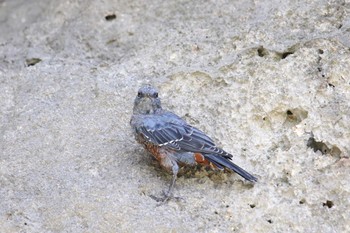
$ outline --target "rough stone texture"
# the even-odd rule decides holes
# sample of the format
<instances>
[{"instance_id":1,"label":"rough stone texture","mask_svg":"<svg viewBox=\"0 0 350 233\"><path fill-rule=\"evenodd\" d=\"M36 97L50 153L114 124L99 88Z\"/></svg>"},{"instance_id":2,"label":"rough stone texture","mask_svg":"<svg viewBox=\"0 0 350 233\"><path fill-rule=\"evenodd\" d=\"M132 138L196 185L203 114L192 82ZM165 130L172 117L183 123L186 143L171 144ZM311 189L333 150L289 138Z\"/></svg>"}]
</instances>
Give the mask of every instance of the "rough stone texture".
<instances>
[{"instance_id":1,"label":"rough stone texture","mask_svg":"<svg viewBox=\"0 0 350 233\"><path fill-rule=\"evenodd\" d=\"M0 197L0 232L350 232L350 180L349 176L350 132L350 2L338 0L291 1L223 1L114 1L110 0L94 1L0 0ZM255 186L244 183L236 174L214 173L208 176L204 170L179 177L175 194L185 199L160 206L148 195L159 195L169 184L170 176L162 171L133 139L129 127L133 100L140 83L155 83L160 89L164 105L209 134L222 146L235 155L234 161L260 178Z\"/></svg>"}]
</instances>

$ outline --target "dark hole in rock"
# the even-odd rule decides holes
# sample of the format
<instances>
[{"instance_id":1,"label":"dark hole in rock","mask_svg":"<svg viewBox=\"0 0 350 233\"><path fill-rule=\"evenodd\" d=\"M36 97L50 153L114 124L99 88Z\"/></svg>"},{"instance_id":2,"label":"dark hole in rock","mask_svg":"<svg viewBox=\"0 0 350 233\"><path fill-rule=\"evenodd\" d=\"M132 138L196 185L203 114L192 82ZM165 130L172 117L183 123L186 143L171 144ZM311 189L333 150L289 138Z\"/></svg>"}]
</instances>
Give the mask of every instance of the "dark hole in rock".
<instances>
[{"instance_id":1,"label":"dark hole in rock","mask_svg":"<svg viewBox=\"0 0 350 233\"><path fill-rule=\"evenodd\" d=\"M334 88L336 86L331 83L328 83L328 87L329 86Z\"/></svg>"},{"instance_id":2,"label":"dark hole in rock","mask_svg":"<svg viewBox=\"0 0 350 233\"><path fill-rule=\"evenodd\" d=\"M300 200L299 203L300 204L304 204L306 201L304 198Z\"/></svg>"},{"instance_id":3,"label":"dark hole in rock","mask_svg":"<svg viewBox=\"0 0 350 233\"><path fill-rule=\"evenodd\" d=\"M335 205L334 204L332 201L328 200L324 203L323 202L323 206L328 206L326 207L331 208Z\"/></svg>"},{"instance_id":4,"label":"dark hole in rock","mask_svg":"<svg viewBox=\"0 0 350 233\"><path fill-rule=\"evenodd\" d=\"M258 56L263 57L267 55L268 55L268 51L263 47L262 46L257 49L258 55Z\"/></svg>"},{"instance_id":5,"label":"dark hole in rock","mask_svg":"<svg viewBox=\"0 0 350 233\"><path fill-rule=\"evenodd\" d=\"M118 39L109 39L111 40L107 41L106 45L107 43L107 45L112 44L119 41L116 40Z\"/></svg>"},{"instance_id":6,"label":"dark hole in rock","mask_svg":"<svg viewBox=\"0 0 350 233\"><path fill-rule=\"evenodd\" d=\"M255 208L257 206L255 204L251 204L249 205L251 208Z\"/></svg>"},{"instance_id":7,"label":"dark hole in rock","mask_svg":"<svg viewBox=\"0 0 350 233\"><path fill-rule=\"evenodd\" d=\"M280 57L281 55L281 59L284 59L290 55L294 53L295 52L283 52L285 53L281 53Z\"/></svg>"},{"instance_id":8,"label":"dark hole in rock","mask_svg":"<svg viewBox=\"0 0 350 233\"><path fill-rule=\"evenodd\" d=\"M317 68L318 72L321 72L323 70L321 69L323 68L319 67Z\"/></svg>"},{"instance_id":9,"label":"dark hole in rock","mask_svg":"<svg viewBox=\"0 0 350 233\"><path fill-rule=\"evenodd\" d=\"M285 123L284 121L284 126L289 127L295 126L296 125L303 121L308 116L308 112L305 110L301 108L296 108L292 109L287 109L286 113L285 111L286 116Z\"/></svg>"},{"instance_id":10,"label":"dark hole in rock","mask_svg":"<svg viewBox=\"0 0 350 233\"><path fill-rule=\"evenodd\" d=\"M266 221L269 222L271 224L274 222L270 219Z\"/></svg>"},{"instance_id":11,"label":"dark hole in rock","mask_svg":"<svg viewBox=\"0 0 350 233\"><path fill-rule=\"evenodd\" d=\"M336 28L341 29L343 26L343 24L338 24L340 25Z\"/></svg>"},{"instance_id":12,"label":"dark hole in rock","mask_svg":"<svg viewBox=\"0 0 350 233\"><path fill-rule=\"evenodd\" d=\"M28 67L31 66L33 66L42 61L40 58L28 58L30 59L26 59L26 63Z\"/></svg>"},{"instance_id":13,"label":"dark hole in rock","mask_svg":"<svg viewBox=\"0 0 350 233\"><path fill-rule=\"evenodd\" d=\"M216 211L213 212L216 214L218 214L218 212Z\"/></svg>"},{"instance_id":14,"label":"dark hole in rock","mask_svg":"<svg viewBox=\"0 0 350 233\"><path fill-rule=\"evenodd\" d=\"M108 21L110 21L116 19L116 15L114 14L110 14L106 16L105 15L105 19Z\"/></svg>"},{"instance_id":15,"label":"dark hole in rock","mask_svg":"<svg viewBox=\"0 0 350 233\"><path fill-rule=\"evenodd\" d=\"M322 49L318 49L318 53L321 54L325 53L324 52Z\"/></svg>"},{"instance_id":16,"label":"dark hole in rock","mask_svg":"<svg viewBox=\"0 0 350 233\"><path fill-rule=\"evenodd\" d=\"M330 152L330 150L327 146L326 144L321 141L316 141L312 135L308 140L307 145L308 147L313 149L315 153L316 152L319 151L323 154L326 154Z\"/></svg>"}]
</instances>

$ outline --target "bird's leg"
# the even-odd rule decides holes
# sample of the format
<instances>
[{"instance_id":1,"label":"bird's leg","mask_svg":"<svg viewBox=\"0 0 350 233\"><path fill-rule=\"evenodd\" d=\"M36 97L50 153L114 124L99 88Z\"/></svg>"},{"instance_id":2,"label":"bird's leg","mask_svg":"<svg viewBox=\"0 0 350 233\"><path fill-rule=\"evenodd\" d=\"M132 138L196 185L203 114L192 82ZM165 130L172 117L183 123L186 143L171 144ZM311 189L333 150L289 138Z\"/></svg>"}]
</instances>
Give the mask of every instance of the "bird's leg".
<instances>
[{"instance_id":1,"label":"bird's leg","mask_svg":"<svg viewBox=\"0 0 350 233\"><path fill-rule=\"evenodd\" d=\"M172 172L172 179L169 188L167 192L163 191L163 197L156 197L152 195L151 198L152 198L158 202L160 202L164 203L168 201L172 198L174 198L173 195L173 193L176 181L179 168L178 164L174 161L171 168ZM177 199L178 199L178 197L174 197Z\"/></svg>"},{"instance_id":2,"label":"bird's leg","mask_svg":"<svg viewBox=\"0 0 350 233\"><path fill-rule=\"evenodd\" d=\"M167 192L163 192L164 196L164 198L163 202L165 202L169 200L169 199L173 197L173 193L175 184L176 183L177 173L173 173L171 182L169 188Z\"/></svg>"}]
</instances>

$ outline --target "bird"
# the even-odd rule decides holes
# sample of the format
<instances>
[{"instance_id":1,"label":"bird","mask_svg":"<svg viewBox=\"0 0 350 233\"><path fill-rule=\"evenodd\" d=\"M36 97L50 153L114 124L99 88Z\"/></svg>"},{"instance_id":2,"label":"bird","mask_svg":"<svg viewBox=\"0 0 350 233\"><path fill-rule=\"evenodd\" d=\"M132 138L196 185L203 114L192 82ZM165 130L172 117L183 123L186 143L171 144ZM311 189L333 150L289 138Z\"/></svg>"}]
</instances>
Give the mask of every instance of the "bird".
<instances>
[{"instance_id":1,"label":"bird","mask_svg":"<svg viewBox=\"0 0 350 233\"><path fill-rule=\"evenodd\" d=\"M175 184L180 167L185 166L190 166L201 165L221 170L231 170L250 182L257 182L257 178L232 162L232 155L216 145L213 140L202 131L191 125L173 112L163 109L161 103L157 88L149 84L141 86L134 101L133 111L130 122L131 127L136 140L139 143L158 161L161 167L172 174L172 178L167 192L163 192L163 197L156 197L152 196L156 201L165 202L172 198Z\"/></svg>"}]
</instances>

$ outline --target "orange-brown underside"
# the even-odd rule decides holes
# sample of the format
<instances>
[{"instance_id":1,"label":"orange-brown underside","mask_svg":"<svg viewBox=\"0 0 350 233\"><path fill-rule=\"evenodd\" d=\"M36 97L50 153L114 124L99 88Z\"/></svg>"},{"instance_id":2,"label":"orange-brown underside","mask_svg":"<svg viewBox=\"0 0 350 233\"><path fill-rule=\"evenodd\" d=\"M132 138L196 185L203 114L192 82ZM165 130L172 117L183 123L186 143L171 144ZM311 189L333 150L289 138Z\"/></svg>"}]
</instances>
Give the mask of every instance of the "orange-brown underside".
<instances>
[{"instance_id":1,"label":"orange-brown underside","mask_svg":"<svg viewBox=\"0 0 350 233\"><path fill-rule=\"evenodd\" d=\"M158 146L156 146L150 143L145 143L145 148L159 161L160 161L167 155L160 153L160 147ZM216 167L214 164L209 161L200 153L194 153L194 158L197 163L201 165L210 167L215 169Z\"/></svg>"},{"instance_id":2,"label":"orange-brown underside","mask_svg":"<svg viewBox=\"0 0 350 233\"><path fill-rule=\"evenodd\" d=\"M211 164L211 162L206 159L201 153L194 153L194 157L196 162L199 164L207 166L210 166Z\"/></svg>"}]
</instances>

